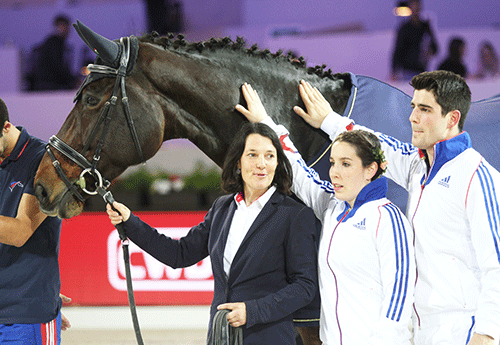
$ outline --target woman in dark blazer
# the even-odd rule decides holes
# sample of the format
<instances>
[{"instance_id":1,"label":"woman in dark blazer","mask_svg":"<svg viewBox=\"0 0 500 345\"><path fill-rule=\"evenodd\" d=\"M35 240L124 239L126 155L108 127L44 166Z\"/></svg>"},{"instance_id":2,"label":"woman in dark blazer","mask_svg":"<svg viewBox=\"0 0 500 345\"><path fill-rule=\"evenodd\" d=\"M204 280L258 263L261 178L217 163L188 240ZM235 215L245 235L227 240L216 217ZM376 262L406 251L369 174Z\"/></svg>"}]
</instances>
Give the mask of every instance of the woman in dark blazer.
<instances>
[{"instance_id":1,"label":"woman in dark blazer","mask_svg":"<svg viewBox=\"0 0 500 345\"><path fill-rule=\"evenodd\" d=\"M113 225L123 222L127 236L140 247L160 261L173 268L190 266L210 255L214 280L214 297L211 305L209 331L218 309L228 309L227 320L232 327L242 327L244 344L295 344L295 333L291 313L310 303L315 295L317 287L317 252L315 242L320 226L311 209L287 197L292 181L292 171L277 136L268 126L258 123L245 123L229 149L222 172L222 188L230 194L216 200L202 222L191 229L185 237L175 240L159 233L130 212L128 208L116 201L113 206L122 214L116 212L108 205L107 210ZM210 330L207 342L211 343Z\"/></svg>"}]
</instances>

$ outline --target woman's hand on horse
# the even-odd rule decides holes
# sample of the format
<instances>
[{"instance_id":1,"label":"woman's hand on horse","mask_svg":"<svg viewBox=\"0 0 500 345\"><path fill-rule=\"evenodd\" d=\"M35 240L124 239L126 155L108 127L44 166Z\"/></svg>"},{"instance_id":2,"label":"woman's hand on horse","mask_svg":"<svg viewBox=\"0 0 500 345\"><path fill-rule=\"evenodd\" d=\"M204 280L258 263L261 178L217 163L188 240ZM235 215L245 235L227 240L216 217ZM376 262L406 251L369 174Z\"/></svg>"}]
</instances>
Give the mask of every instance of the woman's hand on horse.
<instances>
[{"instance_id":1,"label":"woman's hand on horse","mask_svg":"<svg viewBox=\"0 0 500 345\"><path fill-rule=\"evenodd\" d=\"M227 319L229 323L232 327L239 327L246 324L246 304L243 302L238 302L236 303L227 303L219 305L217 308L219 310L227 309L232 311L227 314Z\"/></svg>"},{"instance_id":2,"label":"woman's hand on horse","mask_svg":"<svg viewBox=\"0 0 500 345\"><path fill-rule=\"evenodd\" d=\"M126 222L129 218L131 213L129 209L124 205L120 203L115 201L112 206L119 212L117 212L111 208L111 205L107 204L106 209L112 224L116 225L122 222Z\"/></svg>"},{"instance_id":3,"label":"woman's hand on horse","mask_svg":"<svg viewBox=\"0 0 500 345\"><path fill-rule=\"evenodd\" d=\"M313 87L306 81L302 80L299 86L299 91L303 101L306 107L307 112L302 109L301 107L297 106L294 107L294 111L306 121L310 125L315 128L320 128L323 121L329 114L333 112L333 111L329 103L323 96L317 88Z\"/></svg>"},{"instance_id":4,"label":"woman's hand on horse","mask_svg":"<svg viewBox=\"0 0 500 345\"><path fill-rule=\"evenodd\" d=\"M242 85L242 92L246 102L248 106L248 109L238 103L234 108L241 113L247 118L249 122L255 123L260 122L266 117L268 116L266 111L256 91L252 88L250 84L246 83Z\"/></svg>"}]
</instances>

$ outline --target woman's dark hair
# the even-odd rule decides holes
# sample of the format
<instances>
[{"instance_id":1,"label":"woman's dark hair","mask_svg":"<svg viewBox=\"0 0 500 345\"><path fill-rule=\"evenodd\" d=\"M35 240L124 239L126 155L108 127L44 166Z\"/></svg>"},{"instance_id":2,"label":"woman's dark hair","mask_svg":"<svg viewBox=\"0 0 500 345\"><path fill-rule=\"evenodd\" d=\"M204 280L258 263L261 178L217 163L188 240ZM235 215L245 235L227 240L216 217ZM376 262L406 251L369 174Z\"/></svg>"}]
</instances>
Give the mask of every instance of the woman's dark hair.
<instances>
[{"instance_id":1,"label":"woman's dark hair","mask_svg":"<svg viewBox=\"0 0 500 345\"><path fill-rule=\"evenodd\" d=\"M361 159L363 167L366 168L374 162L376 162L378 166L377 171L370 181L373 181L383 174L385 170L381 166L385 159L379 140L374 134L363 130L353 130L351 131L344 132L337 136L333 143L340 142L345 142L351 144L355 149L357 156Z\"/></svg>"},{"instance_id":2,"label":"woman's dark hair","mask_svg":"<svg viewBox=\"0 0 500 345\"><path fill-rule=\"evenodd\" d=\"M240 160L245 148L247 139L250 134L257 134L270 139L277 152L277 166L272 183L279 191L286 194L290 194L290 190L293 179L293 175L291 166L284 152L278 137L274 131L267 125L260 123L255 123L245 122L236 135L227 152L223 166L221 178L222 182L222 189L228 193L236 193L244 191L244 187L242 177L238 167Z\"/></svg>"}]
</instances>

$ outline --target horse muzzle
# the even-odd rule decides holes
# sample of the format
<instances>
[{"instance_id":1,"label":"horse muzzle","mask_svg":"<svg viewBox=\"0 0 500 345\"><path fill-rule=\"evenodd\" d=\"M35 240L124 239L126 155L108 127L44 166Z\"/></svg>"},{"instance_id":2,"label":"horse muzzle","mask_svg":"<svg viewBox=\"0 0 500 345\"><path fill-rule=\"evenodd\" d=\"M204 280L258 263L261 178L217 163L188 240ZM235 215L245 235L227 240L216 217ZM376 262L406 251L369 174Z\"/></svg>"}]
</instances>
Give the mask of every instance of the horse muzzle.
<instances>
[{"instance_id":1,"label":"horse muzzle","mask_svg":"<svg viewBox=\"0 0 500 345\"><path fill-rule=\"evenodd\" d=\"M83 203L75 198L72 192L65 188L58 192L53 192L42 183L38 181L35 185L35 195L39 202L41 211L48 216L56 216L60 218L71 218L80 214L83 210Z\"/></svg>"}]
</instances>

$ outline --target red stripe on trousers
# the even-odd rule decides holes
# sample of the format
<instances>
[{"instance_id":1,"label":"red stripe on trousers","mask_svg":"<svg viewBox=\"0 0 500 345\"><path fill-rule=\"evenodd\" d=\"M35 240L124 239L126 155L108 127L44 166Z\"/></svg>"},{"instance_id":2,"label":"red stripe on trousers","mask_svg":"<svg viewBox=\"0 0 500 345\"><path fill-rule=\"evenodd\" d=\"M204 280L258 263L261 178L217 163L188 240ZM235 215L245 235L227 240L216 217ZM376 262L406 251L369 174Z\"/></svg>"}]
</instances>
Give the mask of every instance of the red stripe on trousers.
<instances>
[{"instance_id":1,"label":"red stripe on trousers","mask_svg":"<svg viewBox=\"0 0 500 345\"><path fill-rule=\"evenodd\" d=\"M57 344L57 329L56 325L57 325L56 319L53 320L48 323L42 324L41 325L41 329L42 345L53 345Z\"/></svg>"}]
</instances>

